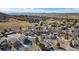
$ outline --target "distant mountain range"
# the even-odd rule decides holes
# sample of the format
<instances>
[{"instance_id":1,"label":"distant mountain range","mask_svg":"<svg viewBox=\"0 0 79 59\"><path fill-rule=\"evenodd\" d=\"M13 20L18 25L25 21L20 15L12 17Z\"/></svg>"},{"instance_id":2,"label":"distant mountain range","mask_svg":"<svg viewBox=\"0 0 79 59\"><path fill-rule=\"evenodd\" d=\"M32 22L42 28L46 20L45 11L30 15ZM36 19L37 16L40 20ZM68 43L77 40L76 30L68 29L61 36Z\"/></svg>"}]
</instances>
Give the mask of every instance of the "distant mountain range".
<instances>
[{"instance_id":1,"label":"distant mountain range","mask_svg":"<svg viewBox=\"0 0 79 59\"><path fill-rule=\"evenodd\" d=\"M47 15L45 14L50 15L79 15L79 13L7 13L10 15Z\"/></svg>"},{"instance_id":2,"label":"distant mountain range","mask_svg":"<svg viewBox=\"0 0 79 59\"><path fill-rule=\"evenodd\" d=\"M31 15L36 16L46 16L50 15L48 16L53 15L59 15L57 16L62 15L76 15L74 16L78 15L79 17L79 13L8 13L8 14L0 12L0 21L3 20L8 20L10 18L8 17L14 16L14 18L17 14L17 16L20 15L20 16L22 15L26 15L33 16Z\"/></svg>"},{"instance_id":3,"label":"distant mountain range","mask_svg":"<svg viewBox=\"0 0 79 59\"><path fill-rule=\"evenodd\" d=\"M79 15L79 13L23 13L25 12L21 13L23 12L17 13L4 13L0 12L0 15L47 15L45 14L50 15Z\"/></svg>"}]
</instances>

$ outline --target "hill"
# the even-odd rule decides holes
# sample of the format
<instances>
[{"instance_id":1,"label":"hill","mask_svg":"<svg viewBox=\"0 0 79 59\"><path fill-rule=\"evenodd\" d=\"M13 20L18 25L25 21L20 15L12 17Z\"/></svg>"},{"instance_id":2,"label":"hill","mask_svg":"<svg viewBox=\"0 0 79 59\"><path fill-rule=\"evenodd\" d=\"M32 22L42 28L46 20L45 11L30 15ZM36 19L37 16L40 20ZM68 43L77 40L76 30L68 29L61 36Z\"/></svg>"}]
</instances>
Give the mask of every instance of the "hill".
<instances>
[{"instance_id":1,"label":"hill","mask_svg":"<svg viewBox=\"0 0 79 59\"><path fill-rule=\"evenodd\" d=\"M5 29L9 30L10 28L13 29L17 29L17 31L20 27L24 28L28 28L27 27L32 25L28 22L24 21L20 21L16 19L11 18L10 17L8 22L1 23L3 22L0 23L0 32L5 30Z\"/></svg>"},{"instance_id":2,"label":"hill","mask_svg":"<svg viewBox=\"0 0 79 59\"><path fill-rule=\"evenodd\" d=\"M0 12L0 22L3 22L8 21L9 17L9 15L4 13Z\"/></svg>"}]
</instances>

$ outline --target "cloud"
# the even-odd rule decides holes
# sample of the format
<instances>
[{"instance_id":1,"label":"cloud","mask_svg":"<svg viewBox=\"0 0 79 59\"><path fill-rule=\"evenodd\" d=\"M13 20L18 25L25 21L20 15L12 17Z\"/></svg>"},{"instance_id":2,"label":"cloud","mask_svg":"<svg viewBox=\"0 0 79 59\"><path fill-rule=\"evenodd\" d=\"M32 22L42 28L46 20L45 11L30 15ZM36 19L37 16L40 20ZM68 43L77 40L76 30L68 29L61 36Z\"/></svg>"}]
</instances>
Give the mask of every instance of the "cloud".
<instances>
[{"instance_id":1,"label":"cloud","mask_svg":"<svg viewBox=\"0 0 79 59\"><path fill-rule=\"evenodd\" d=\"M41 9L35 8L7 8L9 9L4 8L2 9L0 9L1 12L8 13L13 13L20 12L24 12L37 13L43 13L47 11Z\"/></svg>"},{"instance_id":2,"label":"cloud","mask_svg":"<svg viewBox=\"0 0 79 59\"><path fill-rule=\"evenodd\" d=\"M79 8L0 8L0 12L9 13L17 13L15 12L19 13L21 12L32 13L79 13Z\"/></svg>"}]
</instances>

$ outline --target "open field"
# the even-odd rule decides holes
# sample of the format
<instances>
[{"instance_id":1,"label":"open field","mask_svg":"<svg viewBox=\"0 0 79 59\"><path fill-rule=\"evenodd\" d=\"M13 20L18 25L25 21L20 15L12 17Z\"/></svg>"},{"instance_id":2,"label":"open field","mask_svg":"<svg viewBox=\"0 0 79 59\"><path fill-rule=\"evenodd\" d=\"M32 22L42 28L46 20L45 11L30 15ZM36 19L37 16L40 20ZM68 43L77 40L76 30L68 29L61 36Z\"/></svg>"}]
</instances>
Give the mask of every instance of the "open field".
<instances>
[{"instance_id":1,"label":"open field","mask_svg":"<svg viewBox=\"0 0 79 59\"><path fill-rule=\"evenodd\" d=\"M0 23L0 33L2 30L3 32L5 28L6 29L9 30L7 29L12 28L15 29L13 28L18 29L20 27L24 28L32 25L29 23L30 22L16 20L17 19L10 18L8 22L2 23Z\"/></svg>"}]
</instances>

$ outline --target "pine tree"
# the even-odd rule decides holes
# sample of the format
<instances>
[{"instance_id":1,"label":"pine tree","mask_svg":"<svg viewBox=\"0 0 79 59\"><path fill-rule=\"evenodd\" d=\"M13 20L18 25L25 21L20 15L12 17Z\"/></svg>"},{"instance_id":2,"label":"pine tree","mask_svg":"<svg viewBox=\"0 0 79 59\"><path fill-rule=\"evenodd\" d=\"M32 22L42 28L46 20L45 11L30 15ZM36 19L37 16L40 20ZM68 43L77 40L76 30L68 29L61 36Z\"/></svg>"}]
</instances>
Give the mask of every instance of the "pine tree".
<instances>
[{"instance_id":1,"label":"pine tree","mask_svg":"<svg viewBox=\"0 0 79 59\"><path fill-rule=\"evenodd\" d=\"M39 41L37 36L35 42L38 46L40 42Z\"/></svg>"},{"instance_id":2,"label":"pine tree","mask_svg":"<svg viewBox=\"0 0 79 59\"><path fill-rule=\"evenodd\" d=\"M12 31L10 27L9 30L10 31Z\"/></svg>"},{"instance_id":3,"label":"pine tree","mask_svg":"<svg viewBox=\"0 0 79 59\"><path fill-rule=\"evenodd\" d=\"M19 27L20 30L22 30L22 27Z\"/></svg>"},{"instance_id":4,"label":"pine tree","mask_svg":"<svg viewBox=\"0 0 79 59\"><path fill-rule=\"evenodd\" d=\"M4 32L7 32L7 29L4 29Z\"/></svg>"}]
</instances>

